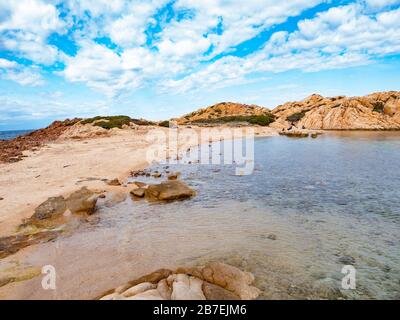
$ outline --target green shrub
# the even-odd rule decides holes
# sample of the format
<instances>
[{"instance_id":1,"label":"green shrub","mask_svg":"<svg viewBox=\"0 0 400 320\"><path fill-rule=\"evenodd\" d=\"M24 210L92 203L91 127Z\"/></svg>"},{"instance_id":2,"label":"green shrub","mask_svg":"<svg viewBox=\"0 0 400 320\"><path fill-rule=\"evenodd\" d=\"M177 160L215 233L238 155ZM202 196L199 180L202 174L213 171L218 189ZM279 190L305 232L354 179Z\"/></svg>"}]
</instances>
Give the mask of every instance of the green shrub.
<instances>
[{"instance_id":1,"label":"green shrub","mask_svg":"<svg viewBox=\"0 0 400 320\"><path fill-rule=\"evenodd\" d=\"M162 127L166 127L169 128L169 121L167 120L165 121L163 121L158 124L158 125Z\"/></svg>"},{"instance_id":2,"label":"green shrub","mask_svg":"<svg viewBox=\"0 0 400 320\"><path fill-rule=\"evenodd\" d=\"M138 119L133 119L128 116L119 115L117 116L98 116L91 118L86 119L81 121L82 125L83 124L95 123L93 125L100 127L101 127L108 130L114 128L120 128L120 129L125 125L129 125L130 123L134 123L137 125L153 125L154 123L146 120Z\"/></svg>"},{"instance_id":3,"label":"green shrub","mask_svg":"<svg viewBox=\"0 0 400 320\"><path fill-rule=\"evenodd\" d=\"M227 116L218 118L210 119L200 119L192 121L192 123L196 124L205 123L211 124L211 123L215 124L219 124L235 122L246 122L250 124L258 125L263 126L267 126L273 122L275 121L275 116L272 114L268 113L268 114L261 115L241 116L240 115L236 116Z\"/></svg>"},{"instance_id":4,"label":"green shrub","mask_svg":"<svg viewBox=\"0 0 400 320\"><path fill-rule=\"evenodd\" d=\"M373 108L374 106L373 110L374 112L383 113L384 109L384 104L385 103L378 101L374 103L373 104Z\"/></svg>"},{"instance_id":5,"label":"green shrub","mask_svg":"<svg viewBox=\"0 0 400 320\"><path fill-rule=\"evenodd\" d=\"M301 120L305 115L307 111L305 109L304 111L298 112L295 113L287 117L287 121L292 122L297 122Z\"/></svg>"}]
</instances>

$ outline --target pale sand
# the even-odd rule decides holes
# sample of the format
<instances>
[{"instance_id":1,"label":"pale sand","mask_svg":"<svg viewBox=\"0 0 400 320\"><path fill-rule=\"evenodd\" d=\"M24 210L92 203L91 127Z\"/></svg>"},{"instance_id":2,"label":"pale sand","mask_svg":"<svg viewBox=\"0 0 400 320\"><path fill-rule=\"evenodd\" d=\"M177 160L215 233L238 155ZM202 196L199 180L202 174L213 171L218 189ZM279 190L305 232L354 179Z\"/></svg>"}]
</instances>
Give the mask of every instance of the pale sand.
<instances>
[{"instance_id":1,"label":"pale sand","mask_svg":"<svg viewBox=\"0 0 400 320\"><path fill-rule=\"evenodd\" d=\"M37 206L50 197L61 195L66 195L84 186L100 192L115 189L124 188L108 186L102 179L112 179L117 178L124 181L132 170L142 169L150 164L146 160L146 154L149 144L146 140L146 132L152 128L142 127L138 130L127 129L123 130L113 130L112 136L85 139L81 140L64 140L46 145L37 151L26 153L27 157L19 162L8 164L0 164L0 197L4 198L0 203L0 236L5 236L15 232L16 227L20 224L22 219L30 217ZM254 127L257 136L277 136L277 130L270 128ZM180 142L180 148L184 149L189 146L187 142Z\"/></svg>"}]
</instances>

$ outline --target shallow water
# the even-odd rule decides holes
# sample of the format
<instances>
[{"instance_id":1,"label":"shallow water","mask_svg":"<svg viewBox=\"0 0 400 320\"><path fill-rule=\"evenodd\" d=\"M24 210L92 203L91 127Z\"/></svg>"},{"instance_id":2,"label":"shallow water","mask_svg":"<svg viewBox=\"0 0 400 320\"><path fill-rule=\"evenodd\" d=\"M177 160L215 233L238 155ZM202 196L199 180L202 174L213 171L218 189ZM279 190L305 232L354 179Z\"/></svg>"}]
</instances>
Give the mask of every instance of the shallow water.
<instances>
[{"instance_id":1,"label":"shallow water","mask_svg":"<svg viewBox=\"0 0 400 320\"><path fill-rule=\"evenodd\" d=\"M234 176L234 166L202 165L198 164L170 166L169 171L181 171L183 180L197 191L197 196L186 201L163 204L155 204L129 199L112 208L101 208L92 222L84 225L71 236L59 239L56 243L34 246L10 259L20 259L32 265L54 264L59 272L57 289L52 298L91 298L105 290L159 268L201 264L211 260L224 261L256 274L256 286L263 290L262 298L309 298L400 299L400 173L398 169L400 156L400 135L394 132L374 133L327 133L317 139L296 139L283 137L261 138L255 142L255 172L248 176ZM0 297L40 298L49 296L34 287L39 280L27 282L0 288ZM343 290L341 286L343 261L349 259L356 269L356 290ZM165 171L165 165L157 165L154 170Z\"/></svg>"}]
</instances>

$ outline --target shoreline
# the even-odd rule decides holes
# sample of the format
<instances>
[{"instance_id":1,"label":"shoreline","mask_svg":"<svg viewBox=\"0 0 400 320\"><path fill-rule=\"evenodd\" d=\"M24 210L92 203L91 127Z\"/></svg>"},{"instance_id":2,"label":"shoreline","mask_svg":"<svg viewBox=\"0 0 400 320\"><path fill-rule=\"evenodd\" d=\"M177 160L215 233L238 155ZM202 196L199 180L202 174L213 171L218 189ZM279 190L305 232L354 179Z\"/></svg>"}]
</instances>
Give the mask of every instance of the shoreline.
<instances>
[{"instance_id":1,"label":"shoreline","mask_svg":"<svg viewBox=\"0 0 400 320\"><path fill-rule=\"evenodd\" d=\"M127 191L123 184L132 171L145 169L152 164L146 161L146 152L150 144L144 140L145 135L152 127L145 127L138 130L123 129L115 130L108 136L78 139L65 139L44 144L37 150L24 152L24 157L21 161L9 163L0 163L0 195L1 199L0 222L0 236L5 236L13 233L22 220L31 216L35 208L50 197L65 196L84 186L98 193L113 191ZM270 128L259 127L255 127L255 137L266 137L278 135L278 130ZM111 180L116 178L122 182L122 186L111 186L104 183L105 179ZM178 150L182 151L195 146L188 142L179 143ZM168 132L168 128L156 128Z\"/></svg>"}]
</instances>

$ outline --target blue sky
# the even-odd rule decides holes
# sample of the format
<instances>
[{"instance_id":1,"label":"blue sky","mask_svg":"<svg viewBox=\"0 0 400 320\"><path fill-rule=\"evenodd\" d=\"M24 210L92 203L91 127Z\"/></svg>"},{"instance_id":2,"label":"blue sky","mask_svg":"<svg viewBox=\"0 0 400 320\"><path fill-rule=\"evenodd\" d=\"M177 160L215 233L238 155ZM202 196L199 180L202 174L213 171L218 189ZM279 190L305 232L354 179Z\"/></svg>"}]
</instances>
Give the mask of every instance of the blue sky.
<instances>
[{"instance_id":1,"label":"blue sky","mask_svg":"<svg viewBox=\"0 0 400 320\"><path fill-rule=\"evenodd\" d=\"M357 0L353 1L295 0L288 1L256 0L239 1L229 0L153 0L149 1L109 0L0 0L0 130L34 128L42 127L57 119L98 115L121 114L158 120L177 116L220 101L232 101L265 106L271 108L290 100L300 100L313 93L328 95L362 95L377 91L400 90L400 0Z\"/></svg>"}]
</instances>

